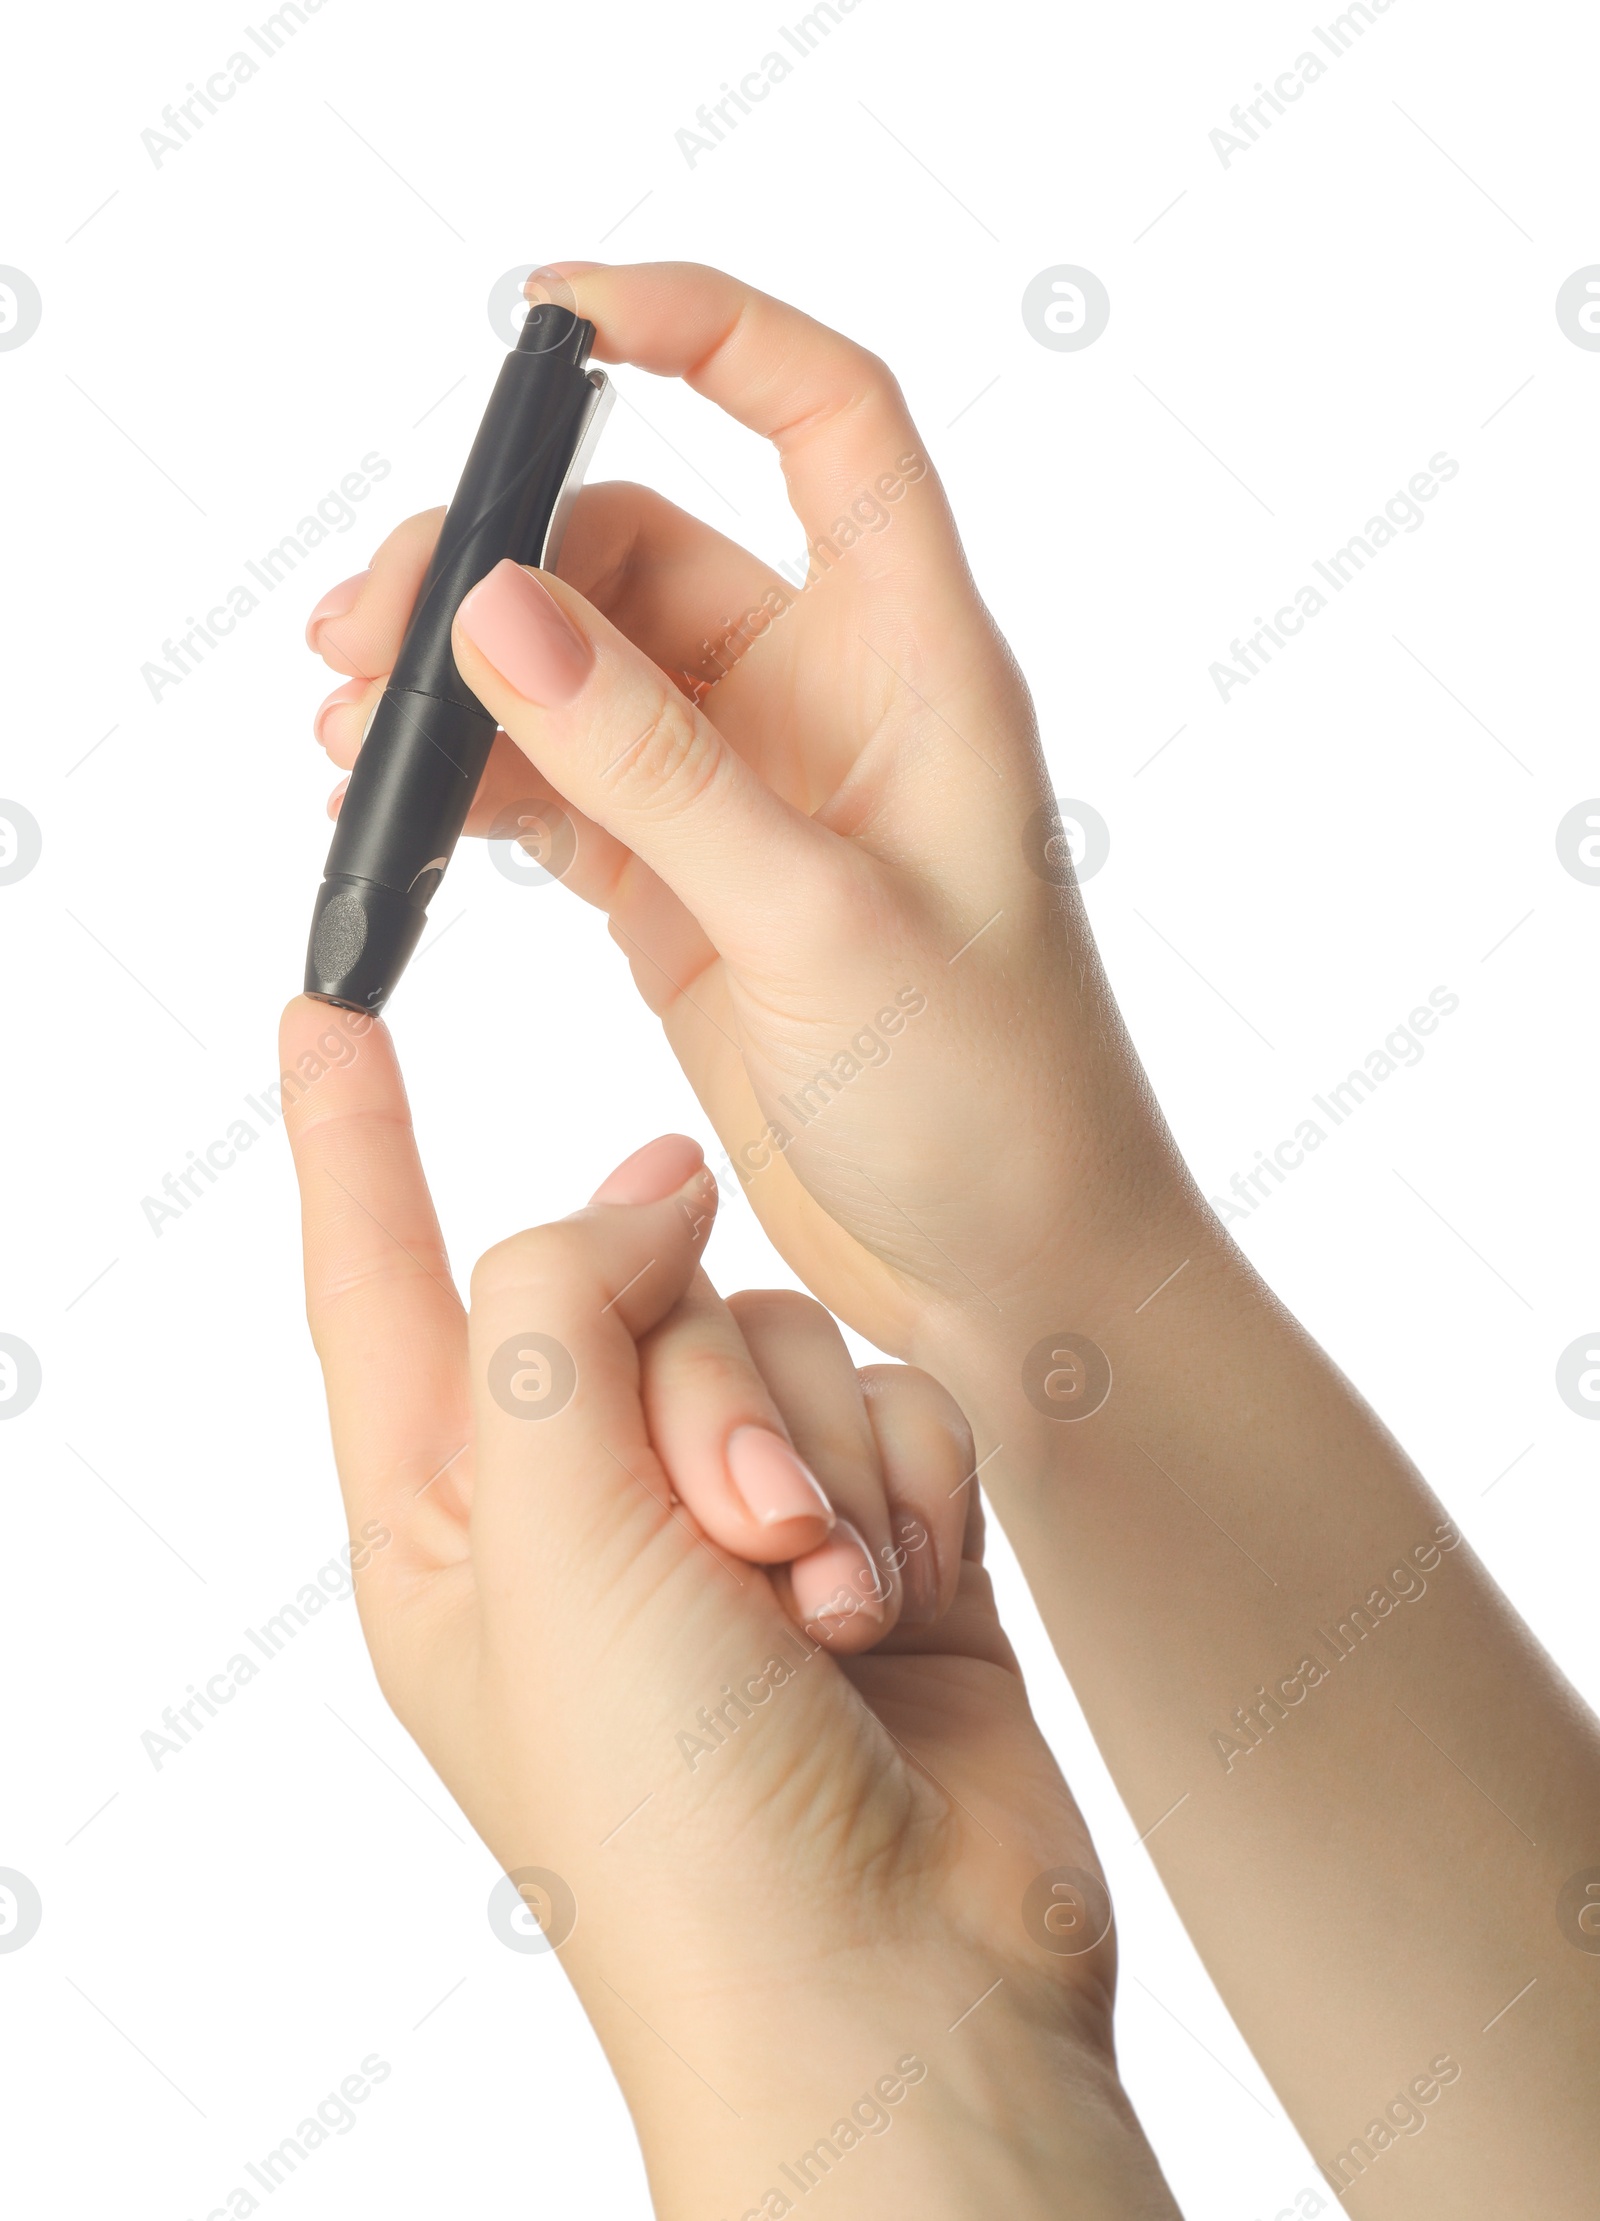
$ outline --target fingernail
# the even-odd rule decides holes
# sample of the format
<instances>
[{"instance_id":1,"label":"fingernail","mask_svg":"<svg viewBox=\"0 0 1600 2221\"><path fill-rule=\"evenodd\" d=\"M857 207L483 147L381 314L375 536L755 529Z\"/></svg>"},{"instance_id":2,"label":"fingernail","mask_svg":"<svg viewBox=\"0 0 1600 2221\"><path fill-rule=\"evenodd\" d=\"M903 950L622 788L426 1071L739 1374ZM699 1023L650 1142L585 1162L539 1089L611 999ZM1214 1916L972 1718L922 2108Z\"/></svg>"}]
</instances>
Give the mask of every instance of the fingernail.
<instances>
[{"instance_id":1,"label":"fingernail","mask_svg":"<svg viewBox=\"0 0 1600 2221\"><path fill-rule=\"evenodd\" d=\"M831 1530L837 1522L821 1485L790 1445L773 1431L757 1424L744 1424L729 1434L726 1453L728 1468L736 1490L754 1519L763 1526L798 1519L824 1519Z\"/></svg>"},{"instance_id":2,"label":"fingernail","mask_svg":"<svg viewBox=\"0 0 1600 2221\"><path fill-rule=\"evenodd\" d=\"M320 624L346 614L353 608L371 573L364 570L330 588L313 608L307 621L305 635L308 646L315 647L315 631Z\"/></svg>"},{"instance_id":3,"label":"fingernail","mask_svg":"<svg viewBox=\"0 0 1600 2221\"><path fill-rule=\"evenodd\" d=\"M613 267L600 262L580 259L563 261L540 266L524 281L523 292L525 298L538 299L553 297L566 306L573 306L569 290L564 285L564 280ZM547 287L540 293L534 294L533 290L541 280L556 280L560 290L553 286Z\"/></svg>"},{"instance_id":4,"label":"fingernail","mask_svg":"<svg viewBox=\"0 0 1600 2221\"><path fill-rule=\"evenodd\" d=\"M332 819L337 819L341 806L349 785L348 775L336 787L330 795L327 806L327 814Z\"/></svg>"},{"instance_id":5,"label":"fingernail","mask_svg":"<svg viewBox=\"0 0 1600 2221\"><path fill-rule=\"evenodd\" d=\"M355 678L346 681L331 691L318 707L314 717L314 734L319 744L326 745L324 726L326 718L334 710L359 700L365 694L369 682L365 679Z\"/></svg>"},{"instance_id":6,"label":"fingernail","mask_svg":"<svg viewBox=\"0 0 1600 2221\"><path fill-rule=\"evenodd\" d=\"M541 706L560 707L577 697L595 661L589 644L537 576L506 558L461 602L456 621L464 634L521 698Z\"/></svg>"},{"instance_id":7,"label":"fingernail","mask_svg":"<svg viewBox=\"0 0 1600 2221\"><path fill-rule=\"evenodd\" d=\"M894 1517L893 1530L902 1583L902 1621L926 1624L936 1617L939 1594L939 1572L930 1531L914 1513L902 1510Z\"/></svg>"},{"instance_id":8,"label":"fingernail","mask_svg":"<svg viewBox=\"0 0 1600 2221\"><path fill-rule=\"evenodd\" d=\"M811 1593L821 1592L822 1600L809 1617L820 1622L832 1620L841 1624L860 1615L875 1623L881 1623L885 1616L888 1592L863 1537L851 1522L839 1518L828 1542L806 1557L806 1587Z\"/></svg>"},{"instance_id":9,"label":"fingernail","mask_svg":"<svg viewBox=\"0 0 1600 2221\"><path fill-rule=\"evenodd\" d=\"M698 1143L683 1135L665 1135L653 1141L626 1158L590 1197L590 1204L639 1205L657 1202L672 1196L703 1167L703 1152Z\"/></svg>"}]
</instances>

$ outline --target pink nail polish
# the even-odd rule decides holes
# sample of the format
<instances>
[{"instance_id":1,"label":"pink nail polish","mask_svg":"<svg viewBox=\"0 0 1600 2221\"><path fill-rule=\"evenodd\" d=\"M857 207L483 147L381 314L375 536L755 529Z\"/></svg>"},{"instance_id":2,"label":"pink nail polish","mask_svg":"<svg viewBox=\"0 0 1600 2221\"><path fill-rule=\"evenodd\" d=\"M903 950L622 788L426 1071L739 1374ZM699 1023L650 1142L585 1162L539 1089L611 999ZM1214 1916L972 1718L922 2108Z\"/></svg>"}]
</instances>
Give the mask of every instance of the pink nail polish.
<instances>
[{"instance_id":1,"label":"pink nail polish","mask_svg":"<svg viewBox=\"0 0 1600 2221\"><path fill-rule=\"evenodd\" d=\"M315 631L320 624L348 613L354 606L366 584L370 573L365 570L331 587L313 608L307 620L305 636L308 646L315 647Z\"/></svg>"},{"instance_id":2,"label":"pink nail polish","mask_svg":"<svg viewBox=\"0 0 1600 2221\"><path fill-rule=\"evenodd\" d=\"M819 1623L826 1633L859 1617L878 1627L884 1622L889 1591L887 1580L880 1575L863 1537L849 1521L839 1519L828 1541L796 1564L793 1580L796 1601L808 1622Z\"/></svg>"},{"instance_id":3,"label":"pink nail polish","mask_svg":"<svg viewBox=\"0 0 1600 2221\"><path fill-rule=\"evenodd\" d=\"M683 1135L665 1135L648 1144L623 1161L590 1197L591 1204L636 1206L661 1201L675 1194L704 1165L703 1152L698 1143Z\"/></svg>"},{"instance_id":4,"label":"pink nail polish","mask_svg":"<svg viewBox=\"0 0 1600 2221\"><path fill-rule=\"evenodd\" d=\"M360 700L367 690L369 681L357 678L346 681L331 691L318 707L314 717L313 733L319 744L326 746L325 721L332 710Z\"/></svg>"},{"instance_id":5,"label":"pink nail polish","mask_svg":"<svg viewBox=\"0 0 1600 2221\"><path fill-rule=\"evenodd\" d=\"M798 1519L824 1519L831 1530L836 1518L818 1481L790 1445L770 1429L753 1423L737 1427L729 1436L726 1453L729 1472L739 1497L759 1524L767 1526Z\"/></svg>"},{"instance_id":6,"label":"pink nail polish","mask_svg":"<svg viewBox=\"0 0 1600 2221\"><path fill-rule=\"evenodd\" d=\"M455 624L515 692L532 704L553 708L568 705L581 690L595 662L591 647L538 577L507 559L500 562L460 605Z\"/></svg>"}]
</instances>

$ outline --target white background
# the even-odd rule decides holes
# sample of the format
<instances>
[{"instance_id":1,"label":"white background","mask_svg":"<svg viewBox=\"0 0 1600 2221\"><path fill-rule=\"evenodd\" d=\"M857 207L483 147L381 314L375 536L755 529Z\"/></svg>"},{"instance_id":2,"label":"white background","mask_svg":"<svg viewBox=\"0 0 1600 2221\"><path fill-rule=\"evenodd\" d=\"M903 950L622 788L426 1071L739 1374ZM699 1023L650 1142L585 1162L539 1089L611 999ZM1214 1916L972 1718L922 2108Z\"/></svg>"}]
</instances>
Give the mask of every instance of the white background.
<instances>
[{"instance_id":1,"label":"white background","mask_svg":"<svg viewBox=\"0 0 1600 2221\"><path fill-rule=\"evenodd\" d=\"M1592 176L1596 27L1578 12L1398 0L1259 143L1224 168L1207 137L1330 18L1276 6L960 10L865 0L732 137L690 168L673 137L797 17L750 7L553 9L331 0L222 112L157 168L139 134L245 41L229 7L31 10L10 29L0 257L39 286L43 323L0 363L5 427L6 795L43 826L40 866L0 895L7 1067L0 1326L38 1351L44 1391L5 1428L1 1861L38 1885L44 1925L0 1970L6 2174L28 2214L200 2217L368 2052L393 2075L279 2197L297 2215L646 2211L627 2119L556 1964L502 1949L483 1913L495 1868L378 1698L349 1607L328 1612L158 1775L139 1736L332 1556L343 1533L301 1298L291 1166L276 1129L157 1239L140 1206L273 1078L276 1012L298 983L332 777L309 731L326 679L300 644L305 611L405 514L447 497L502 353L485 302L502 271L564 255L719 262L856 335L894 363L955 503L976 573L1034 686L1058 794L1091 801L1112 833L1087 901L1130 1024L1201 1184L1218 1194L1438 985L1461 999L1417 1066L1400 1072L1234 1233L1409 1446L1542 1639L1591 1700L1600 1694L1590 1535L1599 1432L1557 1398L1556 1358L1598 1322L1592 1158L1595 929L1600 893L1561 868L1556 823L1595 791L1595 355L1557 328L1557 286L1600 254ZM565 1211L640 1140L675 1125L714 1141L596 918L556 889L515 889L464 846L433 909L448 938L414 964L391 1013L457 1268L510 1228ZM1127 2084L1192 2221L1271 2216L1317 2178L1155 1884L1002 1546L1001 1589L1043 1719L1093 1824L1119 1903ZM800 553L772 456L691 395L626 370L596 475L639 477L777 561ZM1263 676L1221 703L1207 668L1442 449L1460 474ZM139 671L372 449L394 466L358 516L157 705ZM1049 352L1023 328L1024 285L1062 262L1101 276L1113 314L1092 349ZM786 1278L731 1184L711 1263L724 1287Z\"/></svg>"}]
</instances>

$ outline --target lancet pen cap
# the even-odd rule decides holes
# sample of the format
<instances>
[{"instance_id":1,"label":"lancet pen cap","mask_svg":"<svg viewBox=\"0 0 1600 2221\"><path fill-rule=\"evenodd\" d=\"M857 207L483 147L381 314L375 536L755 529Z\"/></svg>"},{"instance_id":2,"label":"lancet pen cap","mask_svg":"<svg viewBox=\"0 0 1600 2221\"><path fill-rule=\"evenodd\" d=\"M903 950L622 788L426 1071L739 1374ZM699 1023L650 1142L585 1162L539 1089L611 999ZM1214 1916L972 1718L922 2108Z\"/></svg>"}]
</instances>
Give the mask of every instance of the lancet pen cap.
<instances>
[{"instance_id":1,"label":"lancet pen cap","mask_svg":"<svg viewBox=\"0 0 1600 2221\"><path fill-rule=\"evenodd\" d=\"M379 1012L413 953L426 921L426 911L404 894L368 879L324 879L315 904L306 968L305 993L353 1010Z\"/></svg>"}]
</instances>

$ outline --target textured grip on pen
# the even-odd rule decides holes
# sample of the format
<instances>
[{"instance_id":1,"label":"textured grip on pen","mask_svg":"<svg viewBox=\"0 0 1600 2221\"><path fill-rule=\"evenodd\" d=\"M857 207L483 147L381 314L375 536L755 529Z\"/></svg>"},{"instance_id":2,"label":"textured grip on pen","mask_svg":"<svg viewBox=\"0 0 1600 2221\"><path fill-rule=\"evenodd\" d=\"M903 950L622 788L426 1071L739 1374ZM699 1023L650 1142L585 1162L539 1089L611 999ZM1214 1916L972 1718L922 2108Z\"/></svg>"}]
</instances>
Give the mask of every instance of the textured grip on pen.
<instances>
[{"instance_id":1,"label":"textured grip on pen","mask_svg":"<svg viewBox=\"0 0 1600 2221\"><path fill-rule=\"evenodd\" d=\"M389 888L364 879L328 878L320 888L313 918L304 985L307 995L354 1009L376 1012L383 1005L414 950L426 920L426 907Z\"/></svg>"}]
</instances>

